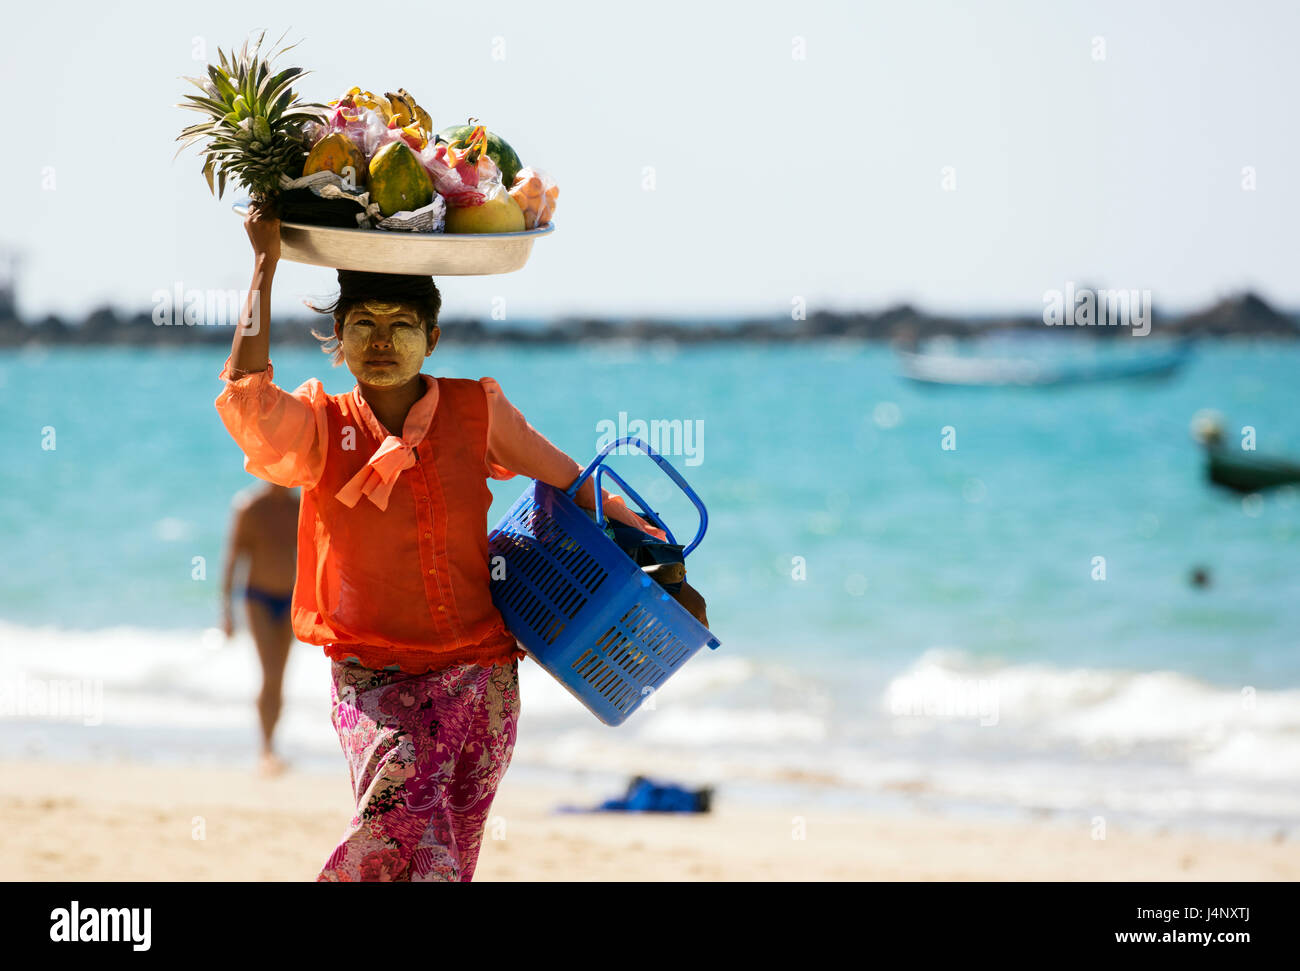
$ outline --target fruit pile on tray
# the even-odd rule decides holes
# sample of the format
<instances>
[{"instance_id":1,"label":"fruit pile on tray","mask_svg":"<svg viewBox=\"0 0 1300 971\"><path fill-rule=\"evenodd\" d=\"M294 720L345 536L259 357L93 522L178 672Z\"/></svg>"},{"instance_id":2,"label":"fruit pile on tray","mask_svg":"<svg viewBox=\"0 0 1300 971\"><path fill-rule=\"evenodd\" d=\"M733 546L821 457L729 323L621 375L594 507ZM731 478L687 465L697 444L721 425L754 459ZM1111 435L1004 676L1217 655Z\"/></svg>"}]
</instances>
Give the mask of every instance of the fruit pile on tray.
<instances>
[{"instance_id":1,"label":"fruit pile on tray","mask_svg":"<svg viewBox=\"0 0 1300 971\"><path fill-rule=\"evenodd\" d=\"M303 163L302 177L331 172L339 181L326 183L354 192L366 189L374 216L381 217L378 228L409 228L404 225L384 226L384 222L405 213L416 214L432 206L445 211L443 231L450 233L502 233L532 230L550 223L559 189L544 173L523 165L515 151L502 137L471 119L469 124L452 126L436 132L428 112L404 89L379 95L353 87L341 98L328 104L332 111L327 121L309 129L310 150Z\"/></svg>"},{"instance_id":2,"label":"fruit pile on tray","mask_svg":"<svg viewBox=\"0 0 1300 971\"><path fill-rule=\"evenodd\" d=\"M469 123L436 129L429 113L403 88L380 95L354 87L329 104L299 102L291 85L308 72L296 67L273 73L269 64L288 47L267 58L261 52L262 37L229 55L218 49L219 63L207 66L207 78L189 78L203 94L190 94L181 106L206 114L204 122L186 128L178 138L186 146L203 140L204 174L213 193L222 196L228 178L244 186L256 207L272 210L297 228L324 227L352 230L403 231L412 236L432 234L529 234L550 229L559 187L542 171L525 165L505 139L470 117Z\"/></svg>"}]
</instances>

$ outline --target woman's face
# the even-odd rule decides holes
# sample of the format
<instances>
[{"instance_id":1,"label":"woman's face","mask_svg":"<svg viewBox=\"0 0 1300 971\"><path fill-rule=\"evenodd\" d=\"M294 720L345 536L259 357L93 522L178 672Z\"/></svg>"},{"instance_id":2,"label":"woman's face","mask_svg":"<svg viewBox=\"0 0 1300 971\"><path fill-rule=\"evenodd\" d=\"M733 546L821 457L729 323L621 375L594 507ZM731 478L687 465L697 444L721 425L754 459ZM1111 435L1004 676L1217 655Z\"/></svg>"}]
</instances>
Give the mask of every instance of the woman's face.
<instances>
[{"instance_id":1,"label":"woman's face","mask_svg":"<svg viewBox=\"0 0 1300 971\"><path fill-rule=\"evenodd\" d=\"M420 372L424 359L431 353L437 341L438 329L429 334L413 309L403 305L369 301L348 311L341 328L340 343L347 366L361 384L384 388L402 387Z\"/></svg>"}]
</instances>

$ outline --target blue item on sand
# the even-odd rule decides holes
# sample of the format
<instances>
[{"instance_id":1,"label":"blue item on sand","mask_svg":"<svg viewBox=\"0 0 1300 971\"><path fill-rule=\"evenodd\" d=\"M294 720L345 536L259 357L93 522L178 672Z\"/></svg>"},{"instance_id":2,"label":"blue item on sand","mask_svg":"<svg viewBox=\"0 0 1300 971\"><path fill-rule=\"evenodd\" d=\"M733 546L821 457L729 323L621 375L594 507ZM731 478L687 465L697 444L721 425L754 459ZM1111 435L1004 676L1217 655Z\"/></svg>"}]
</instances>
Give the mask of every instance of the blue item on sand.
<instances>
[{"instance_id":1,"label":"blue item on sand","mask_svg":"<svg viewBox=\"0 0 1300 971\"><path fill-rule=\"evenodd\" d=\"M615 447L636 444L683 490L699 511L699 528L693 541L681 551L683 559L697 547L707 528L707 510L676 469L640 439L620 438L607 445L567 490L534 480L488 536L493 563L491 593L495 605L524 650L606 725L618 726L654 691L703 647L718 648L720 641L606 534L600 481L607 473L675 545L671 530L621 478L601 463ZM595 474L596 520L592 520L572 499L586 480ZM498 557L504 568L498 576Z\"/></svg>"},{"instance_id":2,"label":"blue item on sand","mask_svg":"<svg viewBox=\"0 0 1300 971\"><path fill-rule=\"evenodd\" d=\"M619 812L705 813L710 811L713 792L713 787L692 790L673 783L657 782L639 775L631 782L625 797L608 799L596 807L560 806L554 811L562 813Z\"/></svg>"}]
</instances>

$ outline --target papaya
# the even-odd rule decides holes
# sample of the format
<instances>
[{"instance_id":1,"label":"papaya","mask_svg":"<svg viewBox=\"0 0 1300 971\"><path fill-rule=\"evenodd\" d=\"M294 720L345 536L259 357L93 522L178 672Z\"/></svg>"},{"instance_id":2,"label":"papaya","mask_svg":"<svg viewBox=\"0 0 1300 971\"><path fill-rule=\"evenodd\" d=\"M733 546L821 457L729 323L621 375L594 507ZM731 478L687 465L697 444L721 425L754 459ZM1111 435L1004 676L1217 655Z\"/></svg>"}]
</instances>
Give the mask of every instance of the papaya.
<instances>
[{"instance_id":1,"label":"papaya","mask_svg":"<svg viewBox=\"0 0 1300 971\"><path fill-rule=\"evenodd\" d=\"M498 135L489 131L487 135L487 148L486 153L496 164L501 172L503 185L508 189L512 186L519 171L523 166L518 155L508 143ZM461 125L447 128L438 133L438 137L448 142L467 139L476 125Z\"/></svg>"},{"instance_id":2,"label":"papaya","mask_svg":"<svg viewBox=\"0 0 1300 971\"><path fill-rule=\"evenodd\" d=\"M378 205L385 218L399 211L414 211L433 202L434 189L431 179L415 153L405 141L398 140L389 143L376 152L369 165L370 199Z\"/></svg>"},{"instance_id":3,"label":"papaya","mask_svg":"<svg viewBox=\"0 0 1300 971\"><path fill-rule=\"evenodd\" d=\"M327 170L346 178L348 174L345 170L351 168L353 180L358 187L366 185L368 172L364 154L356 144L343 132L334 132L320 139L312 148L304 165L303 176Z\"/></svg>"},{"instance_id":4,"label":"papaya","mask_svg":"<svg viewBox=\"0 0 1300 971\"><path fill-rule=\"evenodd\" d=\"M525 230L525 216L518 204L508 193L498 190L496 195L478 206L448 207L445 218L445 233L478 234L521 232Z\"/></svg>"}]
</instances>

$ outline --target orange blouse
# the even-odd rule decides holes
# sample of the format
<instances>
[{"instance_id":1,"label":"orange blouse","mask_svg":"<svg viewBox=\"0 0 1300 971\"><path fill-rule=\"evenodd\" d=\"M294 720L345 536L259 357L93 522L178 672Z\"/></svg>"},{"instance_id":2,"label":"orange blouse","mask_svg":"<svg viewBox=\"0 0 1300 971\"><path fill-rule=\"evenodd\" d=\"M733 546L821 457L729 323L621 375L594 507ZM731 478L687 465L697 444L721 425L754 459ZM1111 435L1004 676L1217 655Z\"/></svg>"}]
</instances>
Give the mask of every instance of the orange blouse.
<instances>
[{"instance_id":1,"label":"orange blouse","mask_svg":"<svg viewBox=\"0 0 1300 971\"><path fill-rule=\"evenodd\" d=\"M390 434L377 419L357 387L343 395L326 394L319 379L309 379L291 393L273 383L273 368L233 378L229 356L219 375L227 384L214 402L224 424L245 455L244 469L265 481L303 489L298 525L297 572L291 608L292 629L299 640L321 646L332 659L417 674L457 663L499 664L524 655L491 601L487 515L492 497L485 480L525 475L563 489L571 485L583 468L542 436L506 398L498 383L488 376L476 381L419 375L427 390L409 411L400 436ZM664 539L664 534L627 508L622 498L601 490L607 515ZM589 479L575 497L581 507L594 509L594 483Z\"/></svg>"}]
</instances>

